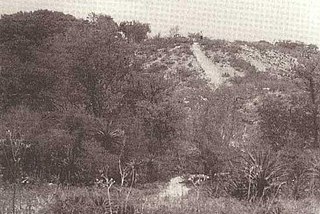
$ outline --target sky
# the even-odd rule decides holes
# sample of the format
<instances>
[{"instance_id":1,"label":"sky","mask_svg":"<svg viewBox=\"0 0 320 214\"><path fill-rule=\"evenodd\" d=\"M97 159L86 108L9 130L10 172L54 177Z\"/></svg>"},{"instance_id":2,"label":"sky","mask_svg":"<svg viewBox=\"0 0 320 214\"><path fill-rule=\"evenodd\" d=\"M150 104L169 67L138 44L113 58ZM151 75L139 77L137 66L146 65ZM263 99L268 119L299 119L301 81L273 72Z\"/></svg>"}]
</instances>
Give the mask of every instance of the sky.
<instances>
[{"instance_id":1,"label":"sky","mask_svg":"<svg viewBox=\"0 0 320 214\"><path fill-rule=\"evenodd\" d=\"M101 13L112 16L115 21L134 20L150 23L153 34L161 33L163 35L167 34L170 28L178 25L182 34L202 31L204 35L214 39L241 40L255 41L262 40L266 40L272 42L279 40L290 40L316 44L320 47L320 0L53 0L0 0L0 14L9 14L21 11L30 11L38 9L46 9L64 12L80 18L85 18L89 12Z\"/></svg>"}]
</instances>

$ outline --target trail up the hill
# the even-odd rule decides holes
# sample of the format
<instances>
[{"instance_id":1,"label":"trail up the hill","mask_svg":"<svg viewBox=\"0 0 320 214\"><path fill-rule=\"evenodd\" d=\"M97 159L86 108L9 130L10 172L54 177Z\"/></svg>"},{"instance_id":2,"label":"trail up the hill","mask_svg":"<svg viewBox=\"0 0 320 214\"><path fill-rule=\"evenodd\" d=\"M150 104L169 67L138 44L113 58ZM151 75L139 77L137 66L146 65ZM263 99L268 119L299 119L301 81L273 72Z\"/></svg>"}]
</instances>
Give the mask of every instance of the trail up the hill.
<instances>
[{"instance_id":1,"label":"trail up the hill","mask_svg":"<svg viewBox=\"0 0 320 214\"><path fill-rule=\"evenodd\" d=\"M192 46L192 49L193 53L204 72L205 78L209 80L211 82L210 83L214 84L215 88L217 88L223 81L223 80L219 66L215 65L203 52L201 49L199 44L198 43L194 43Z\"/></svg>"}]
</instances>

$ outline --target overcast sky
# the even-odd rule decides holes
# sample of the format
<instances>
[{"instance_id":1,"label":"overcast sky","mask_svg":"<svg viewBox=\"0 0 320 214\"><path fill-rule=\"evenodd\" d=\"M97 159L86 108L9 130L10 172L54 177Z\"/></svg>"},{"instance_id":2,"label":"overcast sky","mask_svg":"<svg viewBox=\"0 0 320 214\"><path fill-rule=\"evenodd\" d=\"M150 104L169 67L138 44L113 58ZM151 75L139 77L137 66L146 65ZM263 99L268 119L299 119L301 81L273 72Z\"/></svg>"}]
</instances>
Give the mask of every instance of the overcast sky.
<instances>
[{"instance_id":1,"label":"overcast sky","mask_svg":"<svg viewBox=\"0 0 320 214\"><path fill-rule=\"evenodd\" d=\"M313 43L320 46L320 0L0 0L0 14L7 14L21 11L28 11L38 9L47 9L60 11L71 14L77 17L85 17L89 12L103 13L112 16L116 21L129 20L137 20L150 23L154 34L161 32L164 34L168 32L170 28L176 25L180 26L181 33L195 32L202 31L204 35L214 38L233 40L264 40L273 41L281 39L299 40L308 43Z\"/></svg>"}]
</instances>

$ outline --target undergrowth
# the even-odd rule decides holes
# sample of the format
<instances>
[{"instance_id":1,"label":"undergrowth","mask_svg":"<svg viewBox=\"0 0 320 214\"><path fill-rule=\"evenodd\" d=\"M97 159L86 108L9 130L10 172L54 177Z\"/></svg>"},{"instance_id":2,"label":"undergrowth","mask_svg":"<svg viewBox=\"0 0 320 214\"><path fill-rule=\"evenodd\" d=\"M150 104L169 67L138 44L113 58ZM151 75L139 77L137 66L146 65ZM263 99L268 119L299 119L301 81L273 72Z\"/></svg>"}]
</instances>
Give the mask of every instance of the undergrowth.
<instances>
[{"instance_id":1,"label":"undergrowth","mask_svg":"<svg viewBox=\"0 0 320 214\"><path fill-rule=\"evenodd\" d=\"M108 201L107 191L103 188L90 188L86 187L80 188L70 187L72 188L58 187L41 187L25 189L20 189L17 201L16 213L41 213L58 214L77 213L110 213L110 206L112 209L112 213L123 214L143 213L146 214L192 214L197 213L210 214L285 214L318 214L320 211L319 199L312 197L306 198L302 200L285 199L281 199L251 202L238 200L234 198L226 197L214 198L206 196L200 192L200 197L196 198L196 193L192 191L186 196L181 198L164 198L159 196L160 186L157 188L149 189L133 189L131 198L126 203L122 195L115 190L111 193L112 200L111 207ZM12 194L11 189L1 189L1 213L11 213L11 203L10 198Z\"/></svg>"}]
</instances>

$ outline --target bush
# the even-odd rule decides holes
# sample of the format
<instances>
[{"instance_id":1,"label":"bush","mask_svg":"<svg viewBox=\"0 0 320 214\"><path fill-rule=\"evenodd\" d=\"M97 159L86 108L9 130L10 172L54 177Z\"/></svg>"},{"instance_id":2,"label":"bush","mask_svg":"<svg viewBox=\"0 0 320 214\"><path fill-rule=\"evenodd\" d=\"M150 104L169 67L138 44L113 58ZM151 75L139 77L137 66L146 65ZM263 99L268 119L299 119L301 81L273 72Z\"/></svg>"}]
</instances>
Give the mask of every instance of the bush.
<instances>
[{"instance_id":1,"label":"bush","mask_svg":"<svg viewBox=\"0 0 320 214\"><path fill-rule=\"evenodd\" d=\"M262 199L264 200L268 198L277 196L279 192L281 187L285 184L286 178L286 172L285 167L281 162L278 154L274 154L270 151L256 151L251 153L249 152L242 154L239 159L236 163L232 164L231 170L231 178L227 188L230 195L237 198L241 200L245 200L254 201L258 199Z\"/></svg>"},{"instance_id":2,"label":"bush","mask_svg":"<svg viewBox=\"0 0 320 214\"><path fill-rule=\"evenodd\" d=\"M301 151L301 149L285 148L282 152L282 161L288 163L287 166L288 171L287 184L285 188L282 193L286 198L291 197L296 200L308 197L310 193L309 188L310 187L311 171L310 167L311 159L310 154L304 151Z\"/></svg>"},{"instance_id":3,"label":"bush","mask_svg":"<svg viewBox=\"0 0 320 214\"><path fill-rule=\"evenodd\" d=\"M45 118L41 118L39 114L23 108L18 108L1 117L2 123L0 126L0 144L0 162L2 179L11 183L18 182L27 177L31 180L69 184L87 184L95 179L95 174L103 167L109 167L109 173L113 176L118 173L117 164L118 156L110 152L110 145L106 150L101 146L99 139L95 139L90 132L94 132L97 126L101 127L102 125L93 120L90 116L75 112L68 112L61 114L48 113ZM105 144L113 139L103 139Z\"/></svg>"},{"instance_id":4,"label":"bush","mask_svg":"<svg viewBox=\"0 0 320 214\"><path fill-rule=\"evenodd\" d=\"M240 58L238 58L234 56L232 57L231 57L230 61L230 65L236 70L240 72L244 72L251 73L256 72L256 68L248 62L247 61Z\"/></svg>"}]
</instances>

